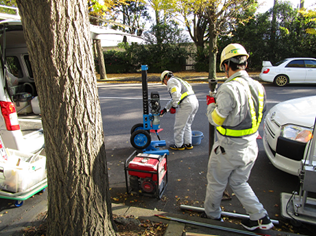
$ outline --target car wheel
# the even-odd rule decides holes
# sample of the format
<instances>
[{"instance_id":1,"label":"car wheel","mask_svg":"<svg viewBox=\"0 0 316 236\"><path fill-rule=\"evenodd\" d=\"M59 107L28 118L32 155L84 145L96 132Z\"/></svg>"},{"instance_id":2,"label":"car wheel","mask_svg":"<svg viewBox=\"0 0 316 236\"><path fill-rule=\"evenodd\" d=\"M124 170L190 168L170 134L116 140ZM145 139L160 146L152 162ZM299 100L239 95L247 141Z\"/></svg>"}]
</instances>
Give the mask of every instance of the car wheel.
<instances>
[{"instance_id":1,"label":"car wheel","mask_svg":"<svg viewBox=\"0 0 316 236\"><path fill-rule=\"evenodd\" d=\"M285 75L278 75L274 80L274 84L277 86L282 87L288 84L289 82L289 80L287 76Z\"/></svg>"}]
</instances>

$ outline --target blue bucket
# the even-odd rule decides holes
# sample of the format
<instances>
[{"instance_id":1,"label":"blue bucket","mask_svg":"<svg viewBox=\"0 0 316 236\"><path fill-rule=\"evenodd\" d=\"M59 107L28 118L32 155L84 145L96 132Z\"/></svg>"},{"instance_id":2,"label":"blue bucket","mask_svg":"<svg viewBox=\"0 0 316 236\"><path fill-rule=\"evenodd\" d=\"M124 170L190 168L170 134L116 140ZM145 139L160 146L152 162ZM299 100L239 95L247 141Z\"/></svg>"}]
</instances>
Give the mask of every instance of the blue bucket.
<instances>
[{"instance_id":1,"label":"blue bucket","mask_svg":"<svg viewBox=\"0 0 316 236\"><path fill-rule=\"evenodd\" d=\"M201 143L201 141L204 137L203 133L199 131L192 131L192 144L193 146L198 145L202 144Z\"/></svg>"}]
</instances>

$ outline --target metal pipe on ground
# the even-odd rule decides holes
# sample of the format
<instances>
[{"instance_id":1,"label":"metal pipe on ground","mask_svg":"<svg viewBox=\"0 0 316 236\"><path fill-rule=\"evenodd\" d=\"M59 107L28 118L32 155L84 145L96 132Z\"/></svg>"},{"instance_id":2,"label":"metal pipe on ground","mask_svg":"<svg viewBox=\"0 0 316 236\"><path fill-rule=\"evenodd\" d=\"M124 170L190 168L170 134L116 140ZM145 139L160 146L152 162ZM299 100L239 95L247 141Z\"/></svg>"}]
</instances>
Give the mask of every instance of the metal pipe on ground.
<instances>
[{"instance_id":1,"label":"metal pipe on ground","mask_svg":"<svg viewBox=\"0 0 316 236\"><path fill-rule=\"evenodd\" d=\"M180 209L182 210L186 210L198 212L203 212L205 211L204 208L192 206L182 205L180 205ZM234 213L222 211L222 213L221 211L222 216L232 217L239 218L250 218L248 217L250 216L237 213ZM273 224L279 224L279 221L277 220L270 219Z\"/></svg>"},{"instance_id":2,"label":"metal pipe on ground","mask_svg":"<svg viewBox=\"0 0 316 236\"><path fill-rule=\"evenodd\" d=\"M252 232L236 229L225 227L217 225L210 224L194 221L186 220L178 218L161 215L154 215L156 216L163 219L175 221L186 224L190 224L194 225L199 226L210 228L220 230L231 232L246 235L250 235L252 236L261 235L254 232Z\"/></svg>"}]
</instances>

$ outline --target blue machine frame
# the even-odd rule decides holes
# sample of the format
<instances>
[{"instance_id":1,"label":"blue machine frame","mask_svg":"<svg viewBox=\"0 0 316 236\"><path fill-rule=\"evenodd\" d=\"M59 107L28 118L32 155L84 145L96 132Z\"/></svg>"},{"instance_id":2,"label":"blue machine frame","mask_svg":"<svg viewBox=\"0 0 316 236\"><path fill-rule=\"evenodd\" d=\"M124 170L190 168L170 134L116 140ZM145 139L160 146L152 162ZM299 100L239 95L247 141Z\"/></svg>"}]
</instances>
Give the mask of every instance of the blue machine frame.
<instances>
[{"instance_id":1,"label":"blue machine frame","mask_svg":"<svg viewBox=\"0 0 316 236\"><path fill-rule=\"evenodd\" d=\"M146 65L141 65L142 75L142 85L143 107L143 127L139 127L139 128L134 130L136 131L140 129L144 130L147 132L151 130L155 130L157 135L159 139L158 141L151 141L150 134L140 132L140 133L136 134L134 138L130 138L133 139L134 144L142 148L142 144L147 147L141 150L145 153L155 154L162 155L164 154L169 155L169 150L162 150L158 147L166 146L166 144L165 140L160 140L158 133L158 131L160 128L160 122L152 122L156 120L159 121L159 113L153 114L149 112L149 102L148 93L147 74L148 66ZM148 142L150 142L149 146Z\"/></svg>"}]
</instances>

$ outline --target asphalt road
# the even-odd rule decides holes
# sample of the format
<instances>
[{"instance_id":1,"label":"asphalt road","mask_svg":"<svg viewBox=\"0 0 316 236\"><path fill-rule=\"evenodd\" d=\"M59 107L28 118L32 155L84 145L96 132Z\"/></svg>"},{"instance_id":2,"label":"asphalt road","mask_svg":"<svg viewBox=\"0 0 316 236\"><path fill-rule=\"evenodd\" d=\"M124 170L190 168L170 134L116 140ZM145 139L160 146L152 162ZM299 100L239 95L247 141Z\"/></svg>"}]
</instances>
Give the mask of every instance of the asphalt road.
<instances>
[{"instance_id":1,"label":"asphalt road","mask_svg":"<svg viewBox=\"0 0 316 236\"><path fill-rule=\"evenodd\" d=\"M203 132L204 136L200 145L196 146L192 150L178 151L170 151L168 158L168 185L161 200L151 197L126 194L126 187L124 165L125 160L133 153L134 149L130 143L130 131L133 125L142 122L143 113L142 100L142 84L103 84L99 83L99 97L102 111L110 184L112 201L116 203L123 203L127 205L165 211L171 214L183 214L179 207L180 204L202 207L205 195L208 154L208 129L209 125L205 116L206 110L205 96L208 92L208 84L192 84L200 103L200 107L192 127L195 130ZM262 140L258 138L259 154L249 181L258 197L269 213L271 218L285 223L289 222L281 217L280 210L280 196L281 192L291 193L293 190L298 191L298 177L287 174L275 168L270 162L263 149ZM11 232L6 232L6 225L13 224L21 218L27 219L34 212L34 208L43 206L46 202L47 192L41 195L37 195L25 201L23 206L19 208L12 207L12 201L3 199L0 200L0 234L9 236ZM265 84L268 101L268 109L279 102L294 98L306 96L315 95L316 85L288 86L284 88L279 88L269 84ZM174 115L166 114L161 120L161 128L164 130L159 133L160 138L166 141L168 147L173 141L173 133ZM228 187L229 192L232 196L232 200L222 201L223 211L245 214L245 211L237 199ZM161 106L165 105L169 98L166 87L160 84L148 84L149 96L152 91L158 91L161 99ZM34 122L33 126L27 126L26 130L37 128L38 123ZM156 134L151 134L153 141L157 139ZM262 136L262 124L258 130ZM308 226L315 230L314 226Z\"/></svg>"},{"instance_id":2,"label":"asphalt road","mask_svg":"<svg viewBox=\"0 0 316 236\"><path fill-rule=\"evenodd\" d=\"M205 195L207 166L209 149L208 128L209 127L206 116L206 106L205 97L208 92L208 84L192 84L197 95L200 105L199 109L192 127L195 130L203 132L204 136L200 145L191 150L179 151L171 151L168 157L168 185L161 201L154 198L126 194L126 187L124 165L125 160L133 153L134 149L130 143L130 131L133 124L142 123L142 89L141 84L104 84L99 86L99 93L103 117L103 124L106 142L110 187L113 202L124 203L128 205L160 210L176 214L182 214L179 205L186 205L202 207ZM280 194L284 192L289 193L299 190L299 181L298 177L285 173L275 168L270 162L263 149L262 139L258 139L259 154L251 175L249 182L256 194L267 210L271 218L287 223L281 216ZM267 94L267 109L282 101L315 94L316 86L288 86L284 88L279 88L269 84L264 84ZM168 147L173 141L173 131L174 115L166 114L161 120L161 128L164 130L159 133L161 139L166 141ZM222 201L223 211L245 214L245 210L228 187L228 191L232 196L232 200ZM149 95L152 91L158 91L161 98L161 105L164 106L169 99L166 87L160 84L148 84ZM262 123L258 131L263 136ZM157 138L152 133L152 139Z\"/></svg>"}]
</instances>

